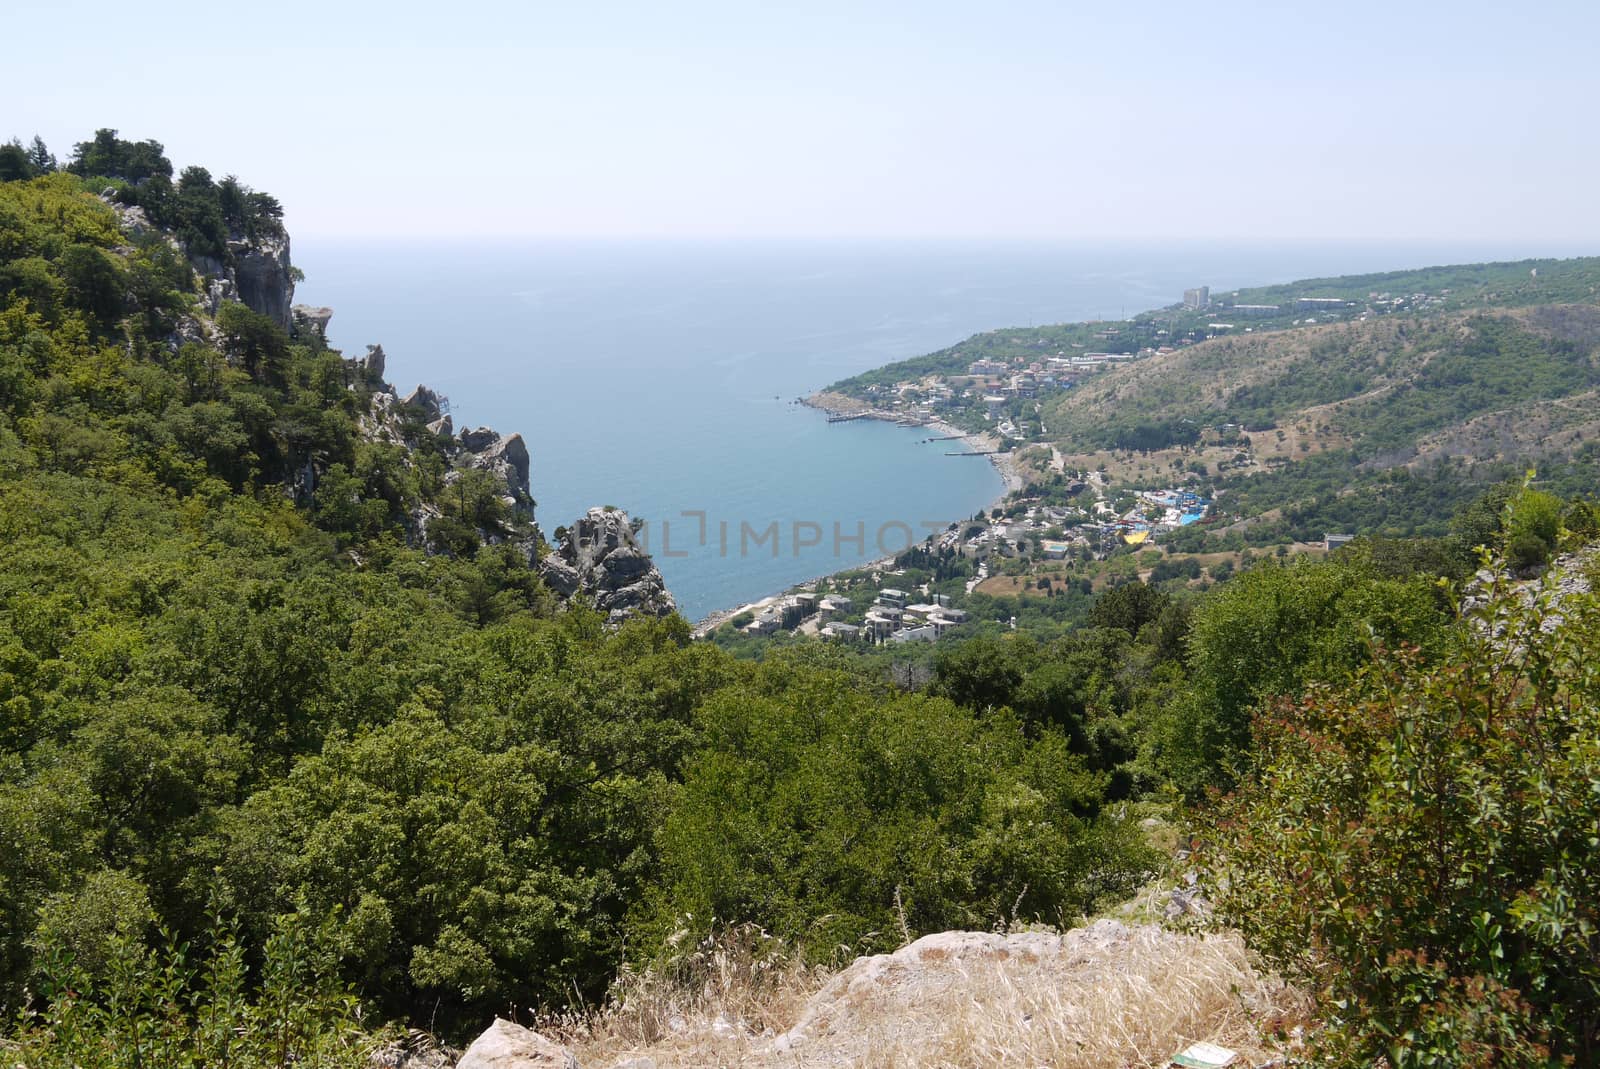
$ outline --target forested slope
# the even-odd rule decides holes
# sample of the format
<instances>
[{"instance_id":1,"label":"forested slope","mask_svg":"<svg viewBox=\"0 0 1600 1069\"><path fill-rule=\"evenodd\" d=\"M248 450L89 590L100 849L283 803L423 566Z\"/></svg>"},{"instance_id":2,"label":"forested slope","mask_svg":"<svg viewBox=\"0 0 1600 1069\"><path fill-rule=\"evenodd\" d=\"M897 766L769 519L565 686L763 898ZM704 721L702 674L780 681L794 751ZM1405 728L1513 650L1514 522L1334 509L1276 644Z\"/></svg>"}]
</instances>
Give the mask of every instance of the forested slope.
<instances>
[{"instance_id":1,"label":"forested slope","mask_svg":"<svg viewBox=\"0 0 1600 1069\"><path fill-rule=\"evenodd\" d=\"M336 965L334 976L388 1014L423 1017L446 1031L493 1008L599 996L630 946L647 952L682 922L758 920L826 948L888 940L897 906L918 930L992 923L1003 915L1071 917L1142 880L1150 860L1134 829L1102 815L1106 776L1058 730L984 717L943 697L900 695L841 655L817 652L758 667L691 643L681 618L637 619L619 627L551 595L536 570L542 549L525 500L419 408L398 402L364 359L346 360L311 332L229 299L230 269L263 247L220 207L224 188L185 170L175 196L214 231L159 225L142 206L165 157L111 137L80 145L71 172L0 182L0 928L0 1005L18 1011L66 960L94 987L117 956L167 930L202 954L221 944L214 915L232 919L254 968L285 917L303 917Z\"/></svg>"}]
</instances>

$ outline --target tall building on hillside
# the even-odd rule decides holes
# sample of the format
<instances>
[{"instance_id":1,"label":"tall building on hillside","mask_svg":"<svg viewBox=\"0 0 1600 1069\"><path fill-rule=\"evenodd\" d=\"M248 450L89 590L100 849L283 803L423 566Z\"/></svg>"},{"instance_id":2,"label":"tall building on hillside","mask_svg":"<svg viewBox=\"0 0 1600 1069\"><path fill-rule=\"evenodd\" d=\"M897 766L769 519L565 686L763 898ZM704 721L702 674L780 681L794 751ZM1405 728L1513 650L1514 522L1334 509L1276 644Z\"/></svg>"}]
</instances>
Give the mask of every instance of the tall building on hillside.
<instances>
[{"instance_id":1,"label":"tall building on hillside","mask_svg":"<svg viewBox=\"0 0 1600 1069\"><path fill-rule=\"evenodd\" d=\"M1189 309L1202 309L1209 306L1209 286L1203 286L1184 290L1184 306Z\"/></svg>"}]
</instances>

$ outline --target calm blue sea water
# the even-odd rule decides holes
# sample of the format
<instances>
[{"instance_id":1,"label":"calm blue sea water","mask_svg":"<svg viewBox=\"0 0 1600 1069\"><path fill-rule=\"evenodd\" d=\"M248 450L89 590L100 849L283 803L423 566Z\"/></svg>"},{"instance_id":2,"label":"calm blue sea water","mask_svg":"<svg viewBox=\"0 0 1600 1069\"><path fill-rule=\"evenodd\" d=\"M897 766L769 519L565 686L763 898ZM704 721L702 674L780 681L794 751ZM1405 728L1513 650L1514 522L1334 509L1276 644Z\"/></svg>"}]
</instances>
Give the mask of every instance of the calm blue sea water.
<instances>
[{"instance_id":1,"label":"calm blue sea water","mask_svg":"<svg viewBox=\"0 0 1600 1069\"><path fill-rule=\"evenodd\" d=\"M483 425L524 434L533 457L533 490L546 533L594 505L613 504L648 518L652 552L690 620L902 547L911 531L970 515L999 496L1002 484L986 461L942 456L948 444L921 444L926 432L867 422L835 424L791 401L837 379L887 362L939 349L985 329L1099 317L1113 319L1177 301L1188 285L1228 288L1307 277L1494 258L1579 254L1584 250L1493 246L1038 244L786 242L443 242L300 239L294 259L308 276L296 299L335 308L331 340L353 355L380 341L389 357L388 376L403 392L421 381L450 396L456 427Z\"/></svg>"}]
</instances>

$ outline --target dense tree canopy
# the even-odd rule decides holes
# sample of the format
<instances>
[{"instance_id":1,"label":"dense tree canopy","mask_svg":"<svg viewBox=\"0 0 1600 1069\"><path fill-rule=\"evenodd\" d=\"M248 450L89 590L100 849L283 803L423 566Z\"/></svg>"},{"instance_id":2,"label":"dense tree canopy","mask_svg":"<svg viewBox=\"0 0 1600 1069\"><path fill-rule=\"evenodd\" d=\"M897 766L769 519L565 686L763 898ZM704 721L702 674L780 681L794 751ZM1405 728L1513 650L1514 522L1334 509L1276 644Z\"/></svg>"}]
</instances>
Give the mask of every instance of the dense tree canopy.
<instances>
[{"instance_id":1,"label":"dense tree canopy","mask_svg":"<svg viewBox=\"0 0 1600 1069\"><path fill-rule=\"evenodd\" d=\"M390 1013L463 1027L496 1008L599 996L624 956L661 946L682 922L752 921L818 946L891 947L904 922L921 928L1072 918L1132 885L1151 865L1132 827L1105 814L1106 763L1087 745L1078 705L1042 684L1021 697L1022 720L976 699L900 695L875 672L822 658L754 666L697 644L677 618L609 629L580 608L558 613L527 556L534 536L487 472L454 470L417 413L399 413L400 443L361 432L373 386L315 337L291 337L254 310L228 302L199 330L195 258L262 237L276 202L191 167L174 182L156 143L127 144L105 130L75 152L71 172L0 183L0 872L0 1005L13 1011L69 958L77 968L127 959L161 928L209 953L234 931L251 975L265 984L284 917L308 916L343 981ZM130 235L96 195L108 183L161 228ZM423 538L411 518L424 504L436 513Z\"/></svg>"}]
</instances>

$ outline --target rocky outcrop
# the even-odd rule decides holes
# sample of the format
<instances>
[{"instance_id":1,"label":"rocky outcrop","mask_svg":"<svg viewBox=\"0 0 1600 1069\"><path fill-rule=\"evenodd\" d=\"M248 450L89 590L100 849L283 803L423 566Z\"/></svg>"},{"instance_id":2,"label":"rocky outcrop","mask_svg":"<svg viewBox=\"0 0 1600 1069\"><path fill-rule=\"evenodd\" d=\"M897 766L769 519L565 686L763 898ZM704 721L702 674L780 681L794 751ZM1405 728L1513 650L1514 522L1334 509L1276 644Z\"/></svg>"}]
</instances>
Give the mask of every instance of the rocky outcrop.
<instances>
[{"instance_id":1,"label":"rocky outcrop","mask_svg":"<svg viewBox=\"0 0 1600 1069\"><path fill-rule=\"evenodd\" d=\"M676 605L651 557L637 544L632 521L625 511L595 507L570 527L559 533L558 543L540 564L540 573L547 586L569 601L580 597L591 601L596 609L615 622L635 614L666 616L676 611Z\"/></svg>"},{"instance_id":2,"label":"rocky outcrop","mask_svg":"<svg viewBox=\"0 0 1600 1069\"><path fill-rule=\"evenodd\" d=\"M1063 934L1045 931L1001 935L987 932L951 931L927 935L895 952L858 958L811 998L799 1021L772 1042L772 1051L782 1053L835 1036L855 1032L853 1018L866 1006L892 993L906 1000L931 999L944 989L966 983L974 970L987 968L999 974L1008 964L1035 968L1047 962L1092 960L1129 941L1130 931L1118 921L1102 919L1083 929Z\"/></svg>"},{"instance_id":3,"label":"rocky outcrop","mask_svg":"<svg viewBox=\"0 0 1600 1069\"><path fill-rule=\"evenodd\" d=\"M525 443L520 433L504 437L487 428L466 428L458 437L465 453L464 466L492 472L526 495L530 495L531 459Z\"/></svg>"},{"instance_id":4,"label":"rocky outcrop","mask_svg":"<svg viewBox=\"0 0 1600 1069\"><path fill-rule=\"evenodd\" d=\"M387 389L387 384L384 380L386 357L381 345L369 344L365 355L358 357L347 357L344 361L353 382L363 383L381 389Z\"/></svg>"},{"instance_id":5,"label":"rocky outcrop","mask_svg":"<svg viewBox=\"0 0 1600 1069\"><path fill-rule=\"evenodd\" d=\"M286 331L292 327L291 311L295 284L290 259L289 238L286 234L280 237L265 238L255 242L230 240L229 250L234 260L234 276L240 300L253 310L271 319Z\"/></svg>"},{"instance_id":6,"label":"rocky outcrop","mask_svg":"<svg viewBox=\"0 0 1600 1069\"><path fill-rule=\"evenodd\" d=\"M509 520L477 529L483 544L513 546L532 564L542 541L535 523L535 502L531 494L531 457L521 435L504 436L488 428L468 428L456 435L444 396L420 384L403 399L379 377L384 359L382 347L369 345L367 357L345 361L352 371L374 386L359 424L362 435L370 441L400 446L411 452L422 450L443 455L447 468L444 474L445 493L466 472L476 470L489 472L500 486L499 494ZM425 501L412 505L405 520L409 544L431 551L435 549L429 527L444 514L438 504ZM419 419L430 437L419 434Z\"/></svg>"},{"instance_id":7,"label":"rocky outcrop","mask_svg":"<svg viewBox=\"0 0 1600 1069\"><path fill-rule=\"evenodd\" d=\"M497 1017L492 1025L475 1040L457 1063L456 1069L579 1069L577 1060L570 1051L535 1032Z\"/></svg>"},{"instance_id":8,"label":"rocky outcrop","mask_svg":"<svg viewBox=\"0 0 1600 1069\"><path fill-rule=\"evenodd\" d=\"M107 188L102 194L100 199L112 208L118 219L118 225L132 237L136 238L143 237L154 229L142 207L122 204L116 200L117 192L114 188Z\"/></svg>"},{"instance_id":9,"label":"rocky outcrop","mask_svg":"<svg viewBox=\"0 0 1600 1069\"><path fill-rule=\"evenodd\" d=\"M214 315L224 300L238 300L254 311L266 316L287 332L293 328L292 306L295 283L291 261L289 237L285 234L252 240L241 238L229 239L227 259L206 255L189 254L190 265L205 279L207 314Z\"/></svg>"},{"instance_id":10,"label":"rocky outcrop","mask_svg":"<svg viewBox=\"0 0 1600 1069\"><path fill-rule=\"evenodd\" d=\"M333 315L333 309L326 307L319 307L297 304L292 306L291 313L296 334L313 333L326 344L327 338L327 327Z\"/></svg>"},{"instance_id":11,"label":"rocky outcrop","mask_svg":"<svg viewBox=\"0 0 1600 1069\"><path fill-rule=\"evenodd\" d=\"M734 984L696 980L682 990L659 991L630 1005L625 1000L571 1042L576 1057L598 1069L735 1065L748 1069L849 1069L860 1066L1158 1066L1200 1041L1232 1050L1238 1066L1277 1064L1293 1047L1295 1026L1311 1016L1306 995L1258 969L1251 953L1236 933L1189 934L1153 924L1129 925L1107 918L1068 932L1037 930L1006 933L955 931L926 935L895 952L859 958L831 977L815 969L792 968Z\"/></svg>"},{"instance_id":12,"label":"rocky outcrop","mask_svg":"<svg viewBox=\"0 0 1600 1069\"><path fill-rule=\"evenodd\" d=\"M447 411L448 403L442 395L420 383L410 394L400 400L400 404L408 408L420 410L428 423L440 418Z\"/></svg>"},{"instance_id":13,"label":"rocky outcrop","mask_svg":"<svg viewBox=\"0 0 1600 1069\"><path fill-rule=\"evenodd\" d=\"M1069 932L948 932L925 936L894 953L857 959L810 997L796 1024L739 1064L755 1067L803 1065L822 1067L874 1064L1157 1065L1199 1038L1240 1050L1239 1064L1259 1064L1278 1054L1270 1030L1248 1022L1293 1021L1302 1011L1303 997L1276 979L1256 973L1247 950L1237 935L1194 937L1153 925L1127 926L1107 918Z\"/></svg>"}]
</instances>

